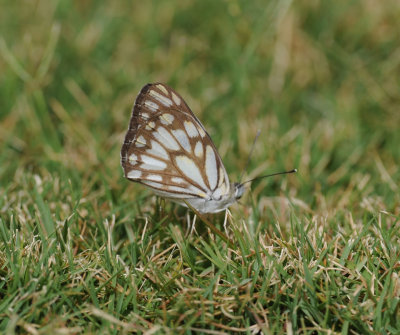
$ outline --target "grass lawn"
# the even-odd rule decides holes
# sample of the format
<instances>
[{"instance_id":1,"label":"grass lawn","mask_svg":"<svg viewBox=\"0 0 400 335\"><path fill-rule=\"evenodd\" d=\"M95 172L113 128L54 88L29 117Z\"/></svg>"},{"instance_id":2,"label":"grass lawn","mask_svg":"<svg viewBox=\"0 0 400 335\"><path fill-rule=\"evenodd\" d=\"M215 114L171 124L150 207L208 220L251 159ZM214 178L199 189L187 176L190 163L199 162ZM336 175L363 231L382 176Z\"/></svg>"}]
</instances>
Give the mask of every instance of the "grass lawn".
<instances>
[{"instance_id":1,"label":"grass lawn","mask_svg":"<svg viewBox=\"0 0 400 335\"><path fill-rule=\"evenodd\" d=\"M202 0L194 1L1 1L0 22L0 334L400 334L400 4L399 0L279 1ZM136 94L145 83L163 81L178 91L207 128L217 147L232 181L239 180L258 129L262 130L243 180L296 167L299 173L255 181L238 204L232 206L228 229L231 247L198 219L195 233L188 235L187 220L194 220L192 211L156 197L147 189L123 178L120 162L120 151ZM224 213L205 217L223 231Z\"/></svg>"}]
</instances>

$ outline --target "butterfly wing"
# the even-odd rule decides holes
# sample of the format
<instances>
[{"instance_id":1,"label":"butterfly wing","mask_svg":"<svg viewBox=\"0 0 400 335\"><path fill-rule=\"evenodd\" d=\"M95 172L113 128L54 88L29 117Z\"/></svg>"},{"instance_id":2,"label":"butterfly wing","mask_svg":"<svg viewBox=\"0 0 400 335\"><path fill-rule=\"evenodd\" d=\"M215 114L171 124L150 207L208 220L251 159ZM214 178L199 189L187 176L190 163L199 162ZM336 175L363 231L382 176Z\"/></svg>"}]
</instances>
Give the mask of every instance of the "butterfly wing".
<instances>
[{"instance_id":1,"label":"butterfly wing","mask_svg":"<svg viewBox=\"0 0 400 335\"><path fill-rule=\"evenodd\" d=\"M144 184L152 189L159 195L177 200L198 199L217 200L230 193L230 187L229 180L221 159L210 137L199 120L195 116L180 95L168 86L159 83L145 85L136 99L133 109L129 127L121 151L121 163L126 178Z\"/></svg>"}]
</instances>

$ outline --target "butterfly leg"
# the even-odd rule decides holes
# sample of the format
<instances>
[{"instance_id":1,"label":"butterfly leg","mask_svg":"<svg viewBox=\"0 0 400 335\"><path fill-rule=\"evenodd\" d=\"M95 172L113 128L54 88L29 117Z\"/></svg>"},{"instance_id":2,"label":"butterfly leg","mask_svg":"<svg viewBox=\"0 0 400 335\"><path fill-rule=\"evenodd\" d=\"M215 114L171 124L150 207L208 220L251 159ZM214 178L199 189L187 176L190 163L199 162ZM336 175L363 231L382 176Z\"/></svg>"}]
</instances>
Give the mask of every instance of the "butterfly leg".
<instances>
[{"instance_id":1,"label":"butterfly leg","mask_svg":"<svg viewBox=\"0 0 400 335\"><path fill-rule=\"evenodd\" d=\"M191 223L190 214L188 211L186 216L187 226L187 232L186 237L192 234L195 230L195 226L196 218L197 218L196 214L194 215L193 222L192 221Z\"/></svg>"},{"instance_id":2,"label":"butterfly leg","mask_svg":"<svg viewBox=\"0 0 400 335\"><path fill-rule=\"evenodd\" d=\"M191 235L194 231L195 232L197 233L195 229L195 224L197 216L195 213L193 220L192 226L190 232Z\"/></svg>"},{"instance_id":3,"label":"butterfly leg","mask_svg":"<svg viewBox=\"0 0 400 335\"><path fill-rule=\"evenodd\" d=\"M228 210L227 208L225 211L224 225L223 223L224 230L226 235L228 236L227 226Z\"/></svg>"}]
</instances>

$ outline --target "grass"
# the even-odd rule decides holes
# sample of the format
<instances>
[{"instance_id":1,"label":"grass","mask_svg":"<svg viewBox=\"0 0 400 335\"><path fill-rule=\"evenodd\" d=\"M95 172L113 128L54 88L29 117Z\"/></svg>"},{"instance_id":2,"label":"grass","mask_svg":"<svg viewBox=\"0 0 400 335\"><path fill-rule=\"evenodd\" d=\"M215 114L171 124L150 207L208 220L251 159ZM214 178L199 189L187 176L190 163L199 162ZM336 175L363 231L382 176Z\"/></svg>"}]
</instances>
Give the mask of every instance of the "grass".
<instances>
[{"instance_id":1,"label":"grass","mask_svg":"<svg viewBox=\"0 0 400 335\"><path fill-rule=\"evenodd\" d=\"M7 334L95 334L126 333L155 334L240 334L400 334L400 198L399 101L400 56L398 44L400 7L398 1L363 1L307 2L179 1L137 3L90 1L81 2L57 1L15 2L3 0L5 10L0 12L0 102L0 332ZM232 180L239 178L258 128L262 130L245 178L298 167L298 174L256 181L239 204L232 207L228 228L234 246L230 247L198 220L195 233L187 236L187 209L157 199L149 191L124 179L119 163L119 153L136 93L147 82L164 81L178 90L206 126L217 146ZM225 215L214 215L207 218L221 230Z\"/></svg>"}]
</instances>

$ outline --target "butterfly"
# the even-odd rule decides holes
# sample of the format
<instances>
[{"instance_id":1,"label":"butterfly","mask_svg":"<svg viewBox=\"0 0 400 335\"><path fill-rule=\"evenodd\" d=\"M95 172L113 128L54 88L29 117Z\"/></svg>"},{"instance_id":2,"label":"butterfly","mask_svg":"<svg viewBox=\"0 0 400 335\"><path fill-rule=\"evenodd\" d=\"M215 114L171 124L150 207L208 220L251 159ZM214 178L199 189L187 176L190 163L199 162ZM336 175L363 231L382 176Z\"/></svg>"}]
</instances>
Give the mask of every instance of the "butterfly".
<instances>
[{"instance_id":1,"label":"butterfly","mask_svg":"<svg viewBox=\"0 0 400 335\"><path fill-rule=\"evenodd\" d=\"M245 190L244 183L230 183L226 170L213 142L202 124L190 109L182 97L173 89L162 83L146 84L139 93L135 101L129 126L121 151L121 164L126 178L130 180L144 185L152 189L154 193L185 206L189 205L201 213L216 213L224 210L241 198Z\"/></svg>"}]
</instances>

